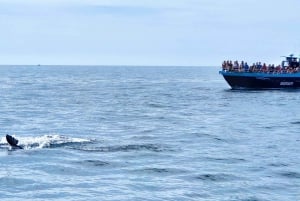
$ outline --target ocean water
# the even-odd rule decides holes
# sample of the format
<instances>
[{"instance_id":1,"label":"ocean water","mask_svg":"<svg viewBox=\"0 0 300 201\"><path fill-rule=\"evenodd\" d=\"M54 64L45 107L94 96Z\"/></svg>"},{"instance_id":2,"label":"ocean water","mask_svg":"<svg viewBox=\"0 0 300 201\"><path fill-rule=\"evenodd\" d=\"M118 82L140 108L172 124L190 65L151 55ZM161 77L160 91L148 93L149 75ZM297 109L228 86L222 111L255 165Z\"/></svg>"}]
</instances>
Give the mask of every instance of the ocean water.
<instances>
[{"instance_id":1,"label":"ocean water","mask_svg":"<svg viewBox=\"0 0 300 201\"><path fill-rule=\"evenodd\" d=\"M88 66L0 66L0 134L0 200L56 200L149 201L181 200L242 201L271 201L300 200L300 91L277 90L273 91L233 91L218 73L219 67L172 67ZM24 149L11 149L5 141L6 133L15 136Z\"/></svg>"}]
</instances>

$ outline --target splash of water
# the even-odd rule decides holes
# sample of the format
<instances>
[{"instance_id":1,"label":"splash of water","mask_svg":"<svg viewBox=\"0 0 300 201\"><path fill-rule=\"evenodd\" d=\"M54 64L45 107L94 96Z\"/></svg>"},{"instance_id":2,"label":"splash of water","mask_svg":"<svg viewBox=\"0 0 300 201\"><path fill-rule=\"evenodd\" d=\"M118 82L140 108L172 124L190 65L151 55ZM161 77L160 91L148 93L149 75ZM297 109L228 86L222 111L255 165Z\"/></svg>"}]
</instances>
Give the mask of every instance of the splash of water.
<instances>
[{"instance_id":1,"label":"splash of water","mask_svg":"<svg viewBox=\"0 0 300 201\"><path fill-rule=\"evenodd\" d=\"M23 147L25 149L47 148L54 147L66 146L68 145L86 143L91 142L91 140L80 138L76 138L68 137L56 134L54 135L46 135L33 137L31 136L24 137L12 135L14 137L19 140L19 144L18 145ZM8 146L4 135L4 137L2 137L0 141L0 145L1 147L6 146Z\"/></svg>"}]
</instances>

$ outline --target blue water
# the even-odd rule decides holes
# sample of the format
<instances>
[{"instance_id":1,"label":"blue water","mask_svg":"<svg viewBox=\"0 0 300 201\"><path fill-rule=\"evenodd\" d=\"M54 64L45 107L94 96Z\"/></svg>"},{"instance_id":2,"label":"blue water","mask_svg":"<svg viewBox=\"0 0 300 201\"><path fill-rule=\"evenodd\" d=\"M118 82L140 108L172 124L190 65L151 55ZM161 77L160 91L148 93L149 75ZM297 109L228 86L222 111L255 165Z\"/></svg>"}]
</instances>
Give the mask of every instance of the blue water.
<instances>
[{"instance_id":1,"label":"blue water","mask_svg":"<svg viewBox=\"0 0 300 201\"><path fill-rule=\"evenodd\" d=\"M0 71L0 128L1 132L0 153L0 200L106 200L110 201L155 200L268 201L300 200L300 91L233 91L218 73L219 68L211 67L114 67L56 66L1 66ZM23 150L10 149L5 140L5 134L10 134L18 138Z\"/></svg>"}]
</instances>

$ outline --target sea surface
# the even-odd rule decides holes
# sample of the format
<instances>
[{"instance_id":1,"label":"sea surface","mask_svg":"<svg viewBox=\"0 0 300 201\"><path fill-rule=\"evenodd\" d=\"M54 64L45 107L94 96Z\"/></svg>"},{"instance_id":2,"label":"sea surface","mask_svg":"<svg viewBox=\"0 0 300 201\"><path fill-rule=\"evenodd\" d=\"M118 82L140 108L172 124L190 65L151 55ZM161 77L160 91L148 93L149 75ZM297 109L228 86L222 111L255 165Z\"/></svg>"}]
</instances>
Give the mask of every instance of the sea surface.
<instances>
[{"instance_id":1,"label":"sea surface","mask_svg":"<svg viewBox=\"0 0 300 201\"><path fill-rule=\"evenodd\" d=\"M246 91L232 90L218 72L219 67L161 67L117 66L0 66L0 201L38 200L129 201L182 201L188 200L202 201L295 201L300 200L300 90ZM5 134L14 135L24 149L13 149L6 143Z\"/></svg>"}]
</instances>

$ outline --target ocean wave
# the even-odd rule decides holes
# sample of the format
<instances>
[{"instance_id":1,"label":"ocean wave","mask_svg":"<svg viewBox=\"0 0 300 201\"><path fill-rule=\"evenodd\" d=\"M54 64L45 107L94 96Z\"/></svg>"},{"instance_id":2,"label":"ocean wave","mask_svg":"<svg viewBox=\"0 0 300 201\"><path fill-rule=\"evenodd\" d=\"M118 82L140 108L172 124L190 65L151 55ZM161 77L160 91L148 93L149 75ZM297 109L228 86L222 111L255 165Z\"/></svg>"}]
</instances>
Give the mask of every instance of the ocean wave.
<instances>
[{"instance_id":1,"label":"ocean wave","mask_svg":"<svg viewBox=\"0 0 300 201\"><path fill-rule=\"evenodd\" d=\"M96 147L88 146L84 146L72 147L72 149L89 152L122 152L139 151L143 151L162 152L168 149L166 149L166 148L161 145L155 144L130 144L126 145L122 145L104 146Z\"/></svg>"},{"instance_id":2,"label":"ocean wave","mask_svg":"<svg viewBox=\"0 0 300 201\"><path fill-rule=\"evenodd\" d=\"M106 166L110 164L109 162L100 160L96 160L88 159L90 160L85 160L76 162L76 163L82 165L87 166L91 167L89 166L99 167Z\"/></svg>"},{"instance_id":3,"label":"ocean wave","mask_svg":"<svg viewBox=\"0 0 300 201\"><path fill-rule=\"evenodd\" d=\"M197 179L204 181L219 182L221 182L230 181L238 179L238 177L234 175L230 174L219 173L215 174L211 174L207 173L209 174L203 174L196 176L196 180Z\"/></svg>"},{"instance_id":4,"label":"ocean wave","mask_svg":"<svg viewBox=\"0 0 300 201\"><path fill-rule=\"evenodd\" d=\"M282 172L278 174L284 177L286 177L290 179L300 179L300 172L288 171L284 171L286 172Z\"/></svg>"}]
</instances>

